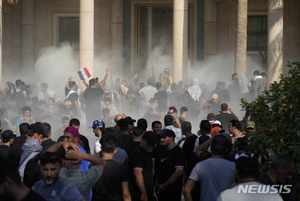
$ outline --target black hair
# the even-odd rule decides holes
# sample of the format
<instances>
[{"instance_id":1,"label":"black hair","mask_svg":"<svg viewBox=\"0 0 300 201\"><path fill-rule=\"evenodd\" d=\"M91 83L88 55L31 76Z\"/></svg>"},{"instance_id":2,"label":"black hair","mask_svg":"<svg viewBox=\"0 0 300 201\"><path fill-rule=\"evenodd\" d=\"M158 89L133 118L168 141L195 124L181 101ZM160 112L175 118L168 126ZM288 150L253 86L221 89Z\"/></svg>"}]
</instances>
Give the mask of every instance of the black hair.
<instances>
[{"instance_id":1,"label":"black hair","mask_svg":"<svg viewBox=\"0 0 300 201\"><path fill-rule=\"evenodd\" d=\"M120 131L128 131L128 121L124 119L120 119L117 123L117 124L119 127Z\"/></svg>"},{"instance_id":2,"label":"black hair","mask_svg":"<svg viewBox=\"0 0 300 201\"><path fill-rule=\"evenodd\" d=\"M156 87L157 89L161 89L162 87L162 83L160 82L156 82Z\"/></svg>"},{"instance_id":3,"label":"black hair","mask_svg":"<svg viewBox=\"0 0 300 201\"><path fill-rule=\"evenodd\" d=\"M110 135L116 136L116 132L115 131L112 127L109 127L105 129L102 133L102 138L106 136L112 136Z\"/></svg>"},{"instance_id":4,"label":"black hair","mask_svg":"<svg viewBox=\"0 0 300 201\"><path fill-rule=\"evenodd\" d=\"M63 116L62 119L62 123L65 121L70 121L69 117L65 116Z\"/></svg>"},{"instance_id":5,"label":"black hair","mask_svg":"<svg viewBox=\"0 0 300 201\"><path fill-rule=\"evenodd\" d=\"M176 83L172 83L171 86L171 91L173 91L177 90L177 84Z\"/></svg>"},{"instance_id":6,"label":"black hair","mask_svg":"<svg viewBox=\"0 0 300 201\"><path fill-rule=\"evenodd\" d=\"M177 110L175 106L171 106L170 108L169 106L169 110L173 110L173 112L177 113Z\"/></svg>"},{"instance_id":7,"label":"black hair","mask_svg":"<svg viewBox=\"0 0 300 201\"><path fill-rule=\"evenodd\" d=\"M39 100L37 104L38 106L42 106L43 105L47 106L47 102L44 100Z\"/></svg>"},{"instance_id":8,"label":"black hair","mask_svg":"<svg viewBox=\"0 0 300 201\"><path fill-rule=\"evenodd\" d=\"M74 118L70 120L69 125L70 126L75 125L76 126L80 126L80 121L78 119Z\"/></svg>"},{"instance_id":9,"label":"black hair","mask_svg":"<svg viewBox=\"0 0 300 201\"><path fill-rule=\"evenodd\" d=\"M192 130L192 126L190 122L188 121L184 121L181 126L181 129L185 131L191 131Z\"/></svg>"},{"instance_id":10,"label":"black hair","mask_svg":"<svg viewBox=\"0 0 300 201\"><path fill-rule=\"evenodd\" d=\"M173 125L173 117L170 115L165 115L164 120L164 122L165 126Z\"/></svg>"},{"instance_id":11,"label":"black hair","mask_svg":"<svg viewBox=\"0 0 300 201\"><path fill-rule=\"evenodd\" d=\"M110 112L109 108L104 108L102 111L102 113L103 115L109 113L110 113Z\"/></svg>"},{"instance_id":12,"label":"black hair","mask_svg":"<svg viewBox=\"0 0 300 201\"><path fill-rule=\"evenodd\" d=\"M233 124L232 125L233 128L234 126L239 130L241 130L241 125L240 121L233 119L235 120L231 120L229 123Z\"/></svg>"},{"instance_id":13,"label":"black hair","mask_svg":"<svg viewBox=\"0 0 300 201\"><path fill-rule=\"evenodd\" d=\"M69 84L69 88L74 88L72 87L76 86L76 82L74 81L70 81Z\"/></svg>"},{"instance_id":14,"label":"black hair","mask_svg":"<svg viewBox=\"0 0 300 201\"><path fill-rule=\"evenodd\" d=\"M224 156L226 153L229 147L229 142L227 138L225 137L227 136L221 135L216 135L213 139L211 145L211 150L214 155Z\"/></svg>"},{"instance_id":15,"label":"black hair","mask_svg":"<svg viewBox=\"0 0 300 201\"><path fill-rule=\"evenodd\" d=\"M263 73L262 71L261 76L265 77L263 76L267 77L267 75L264 71Z\"/></svg>"},{"instance_id":16,"label":"black hair","mask_svg":"<svg viewBox=\"0 0 300 201\"><path fill-rule=\"evenodd\" d=\"M210 132L211 130L211 125L209 121L207 120L203 120L200 122L200 126L199 124L200 129L205 130L203 131Z\"/></svg>"},{"instance_id":17,"label":"black hair","mask_svg":"<svg viewBox=\"0 0 300 201\"><path fill-rule=\"evenodd\" d=\"M112 153L116 150L117 146L117 140L115 135L104 135L106 136L102 136L101 140L100 138L101 149L102 147L102 152L107 153ZM105 134L105 131L108 129L105 129L104 132Z\"/></svg>"},{"instance_id":18,"label":"black hair","mask_svg":"<svg viewBox=\"0 0 300 201\"><path fill-rule=\"evenodd\" d=\"M228 104L226 103L222 103L221 106L221 111L227 111L228 107Z\"/></svg>"},{"instance_id":19,"label":"black hair","mask_svg":"<svg viewBox=\"0 0 300 201\"><path fill-rule=\"evenodd\" d=\"M188 108L185 106L184 106L180 108L180 113L182 114L184 112L188 111Z\"/></svg>"},{"instance_id":20,"label":"black hair","mask_svg":"<svg viewBox=\"0 0 300 201\"><path fill-rule=\"evenodd\" d=\"M42 122L41 126L42 126L45 136L46 134L49 138L51 131L51 125L50 124L46 122Z\"/></svg>"},{"instance_id":21,"label":"black hair","mask_svg":"<svg viewBox=\"0 0 300 201\"><path fill-rule=\"evenodd\" d=\"M22 109L23 114L24 112L29 110L31 113L31 108L28 106L24 106Z\"/></svg>"},{"instance_id":22,"label":"black hair","mask_svg":"<svg viewBox=\"0 0 300 201\"><path fill-rule=\"evenodd\" d=\"M133 133L132 131L133 136L138 137L140 137L143 133L143 129L140 127L137 127L133 128Z\"/></svg>"},{"instance_id":23,"label":"black hair","mask_svg":"<svg viewBox=\"0 0 300 201\"><path fill-rule=\"evenodd\" d=\"M153 129L156 124L161 124L161 125L163 124L159 121L153 121L152 123L152 127Z\"/></svg>"},{"instance_id":24,"label":"black hair","mask_svg":"<svg viewBox=\"0 0 300 201\"><path fill-rule=\"evenodd\" d=\"M27 123L21 123L19 126L20 133L21 135L25 135L29 133L29 124Z\"/></svg>"},{"instance_id":25,"label":"black hair","mask_svg":"<svg viewBox=\"0 0 300 201\"><path fill-rule=\"evenodd\" d=\"M260 75L260 71L258 70L256 70L252 73L255 75Z\"/></svg>"},{"instance_id":26,"label":"black hair","mask_svg":"<svg viewBox=\"0 0 300 201\"><path fill-rule=\"evenodd\" d=\"M89 81L89 86L92 86L96 84L96 79L94 78L90 80Z\"/></svg>"}]
</instances>

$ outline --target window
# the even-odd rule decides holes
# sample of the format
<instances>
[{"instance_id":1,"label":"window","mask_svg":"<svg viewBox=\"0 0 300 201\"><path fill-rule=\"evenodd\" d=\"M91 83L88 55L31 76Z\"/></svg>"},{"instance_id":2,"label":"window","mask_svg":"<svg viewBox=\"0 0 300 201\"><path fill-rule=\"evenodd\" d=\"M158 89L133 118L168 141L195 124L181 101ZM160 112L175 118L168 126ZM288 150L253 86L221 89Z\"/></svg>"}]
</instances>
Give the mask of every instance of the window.
<instances>
[{"instance_id":1,"label":"window","mask_svg":"<svg viewBox=\"0 0 300 201\"><path fill-rule=\"evenodd\" d=\"M57 13L55 14L54 15L54 21L53 19L54 27L54 40L53 38L54 45L59 46L59 44L63 43L64 42L69 42L75 51L79 51L79 14L75 13Z\"/></svg>"},{"instance_id":2,"label":"window","mask_svg":"<svg viewBox=\"0 0 300 201\"><path fill-rule=\"evenodd\" d=\"M267 33L268 27L267 15L262 15L256 16L250 15L249 17L248 15L247 34L247 51L266 51L267 49L267 39L268 31Z\"/></svg>"}]
</instances>

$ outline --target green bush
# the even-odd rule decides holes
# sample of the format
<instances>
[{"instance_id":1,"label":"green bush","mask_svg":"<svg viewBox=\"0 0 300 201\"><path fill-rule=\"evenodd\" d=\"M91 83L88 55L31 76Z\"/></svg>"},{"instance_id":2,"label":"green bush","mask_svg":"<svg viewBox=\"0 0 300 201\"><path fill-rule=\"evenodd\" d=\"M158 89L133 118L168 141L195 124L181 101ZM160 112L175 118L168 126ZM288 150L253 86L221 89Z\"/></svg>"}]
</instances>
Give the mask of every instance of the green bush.
<instances>
[{"instance_id":1,"label":"green bush","mask_svg":"<svg viewBox=\"0 0 300 201\"><path fill-rule=\"evenodd\" d=\"M269 91L265 91L257 100L249 103L245 100L242 99L242 108L249 114L251 114L251 119L255 120L257 129L255 133L247 133L246 135L249 139L249 148L250 148L262 156L266 156L266 162L260 164L261 173L269 169L272 161L280 154L286 154L292 157L297 165L293 177L297 184L292 186L295 194L295 200L300 200L300 130L300 62L294 62L287 65L289 68L289 76L285 77L282 74L279 82L275 82L270 85Z\"/></svg>"}]
</instances>

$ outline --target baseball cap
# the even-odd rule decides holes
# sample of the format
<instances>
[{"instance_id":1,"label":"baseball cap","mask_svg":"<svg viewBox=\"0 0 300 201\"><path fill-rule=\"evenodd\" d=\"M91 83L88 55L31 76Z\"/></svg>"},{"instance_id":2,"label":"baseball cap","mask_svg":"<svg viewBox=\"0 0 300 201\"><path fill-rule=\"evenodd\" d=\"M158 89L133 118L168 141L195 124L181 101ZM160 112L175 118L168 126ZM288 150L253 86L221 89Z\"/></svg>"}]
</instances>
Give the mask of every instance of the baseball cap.
<instances>
[{"instance_id":1,"label":"baseball cap","mask_svg":"<svg viewBox=\"0 0 300 201\"><path fill-rule=\"evenodd\" d=\"M238 73L233 73L232 76L232 80L234 80L234 78L237 74Z\"/></svg>"},{"instance_id":2,"label":"baseball cap","mask_svg":"<svg viewBox=\"0 0 300 201\"><path fill-rule=\"evenodd\" d=\"M7 130L2 133L2 137L4 142L7 142L11 139L17 136L12 132L14 131L8 130Z\"/></svg>"},{"instance_id":3,"label":"baseball cap","mask_svg":"<svg viewBox=\"0 0 300 201\"><path fill-rule=\"evenodd\" d=\"M139 127L143 129L144 130L146 130L148 125L147 126L147 122L146 119L142 118L140 118L137 123L137 127Z\"/></svg>"},{"instance_id":4,"label":"baseball cap","mask_svg":"<svg viewBox=\"0 0 300 201\"><path fill-rule=\"evenodd\" d=\"M63 131L69 133L75 136L75 137L79 137L78 138L79 143L81 143L79 135L79 133L78 129L72 126L69 126Z\"/></svg>"},{"instance_id":5,"label":"baseball cap","mask_svg":"<svg viewBox=\"0 0 300 201\"><path fill-rule=\"evenodd\" d=\"M96 120L94 121L93 122L92 127L88 127L91 128L97 128L95 127L101 128L105 128L105 123L101 120Z\"/></svg>"},{"instance_id":6,"label":"baseball cap","mask_svg":"<svg viewBox=\"0 0 300 201\"><path fill-rule=\"evenodd\" d=\"M60 159L57 153L55 152L46 152L42 154L40 158L41 165L43 165L43 166L50 162L51 163L56 164L54 163L60 162Z\"/></svg>"},{"instance_id":7,"label":"baseball cap","mask_svg":"<svg viewBox=\"0 0 300 201\"><path fill-rule=\"evenodd\" d=\"M219 120L215 120L215 122L214 120L212 124L218 125L222 125L220 121Z\"/></svg>"},{"instance_id":8,"label":"baseball cap","mask_svg":"<svg viewBox=\"0 0 300 201\"><path fill-rule=\"evenodd\" d=\"M217 99L218 97L218 95L216 94L212 94L212 99Z\"/></svg>"},{"instance_id":9,"label":"baseball cap","mask_svg":"<svg viewBox=\"0 0 300 201\"><path fill-rule=\"evenodd\" d=\"M167 129L162 129L160 135L161 138L170 137L174 137L174 139L176 135L175 135L174 131Z\"/></svg>"},{"instance_id":10,"label":"baseball cap","mask_svg":"<svg viewBox=\"0 0 300 201\"><path fill-rule=\"evenodd\" d=\"M144 133L142 139L146 140L149 145L153 145L156 144L157 140L157 136L155 135L153 131L148 131Z\"/></svg>"},{"instance_id":11,"label":"baseball cap","mask_svg":"<svg viewBox=\"0 0 300 201\"><path fill-rule=\"evenodd\" d=\"M249 128L253 128L251 129L255 128L255 122L253 121L247 121L246 126L247 130Z\"/></svg>"},{"instance_id":12,"label":"baseball cap","mask_svg":"<svg viewBox=\"0 0 300 201\"><path fill-rule=\"evenodd\" d=\"M29 131L33 131L31 132L36 133L40 135L40 134L44 136L42 137L48 137L44 132L44 131L40 122L36 122L36 123L30 125L29 127Z\"/></svg>"},{"instance_id":13,"label":"baseball cap","mask_svg":"<svg viewBox=\"0 0 300 201\"><path fill-rule=\"evenodd\" d=\"M124 119L129 123L127 124L135 124L133 123L137 121L136 120L131 118L132 117L128 116Z\"/></svg>"}]
</instances>

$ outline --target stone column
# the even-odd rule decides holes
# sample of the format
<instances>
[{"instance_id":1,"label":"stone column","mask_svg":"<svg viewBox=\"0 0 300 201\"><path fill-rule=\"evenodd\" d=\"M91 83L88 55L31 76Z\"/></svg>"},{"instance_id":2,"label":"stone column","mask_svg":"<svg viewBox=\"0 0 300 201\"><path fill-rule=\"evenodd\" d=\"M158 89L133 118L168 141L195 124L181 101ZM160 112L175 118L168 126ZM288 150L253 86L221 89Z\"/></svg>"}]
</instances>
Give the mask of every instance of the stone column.
<instances>
[{"instance_id":1,"label":"stone column","mask_svg":"<svg viewBox=\"0 0 300 201\"><path fill-rule=\"evenodd\" d=\"M22 30L21 39L22 37L21 61L23 70L26 69L33 69L34 67L34 0L23 0L19 3L21 3L22 11Z\"/></svg>"},{"instance_id":2,"label":"stone column","mask_svg":"<svg viewBox=\"0 0 300 201\"><path fill-rule=\"evenodd\" d=\"M187 67L187 51L188 23L188 0L174 0L174 5L173 10L174 8L173 16L174 14L173 23L173 50L174 72L174 82L176 83L181 80L183 79L183 71L186 71Z\"/></svg>"},{"instance_id":3,"label":"stone column","mask_svg":"<svg viewBox=\"0 0 300 201\"><path fill-rule=\"evenodd\" d=\"M271 82L275 81L279 81L280 74L282 74L283 70L283 0L269 0L268 3L268 76L271 78Z\"/></svg>"},{"instance_id":4,"label":"stone column","mask_svg":"<svg viewBox=\"0 0 300 201\"><path fill-rule=\"evenodd\" d=\"M111 0L111 69L113 69L115 74L119 77L123 77L123 0Z\"/></svg>"},{"instance_id":5,"label":"stone column","mask_svg":"<svg viewBox=\"0 0 300 201\"><path fill-rule=\"evenodd\" d=\"M204 48L204 52L205 58L208 58L209 56L216 55L217 53L217 0L205 0L204 3Z\"/></svg>"},{"instance_id":6,"label":"stone column","mask_svg":"<svg viewBox=\"0 0 300 201\"><path fill-rule=\"evenodd\" d=\"M91 75L93 76L94 54L94 0L80 0L80 37L79 41L80 45L79 47L80 53L80 69L84 67L88 68Z\"/></svg>"},{"instance_id":7,"label":"stone column","mask_svg":"<svg viewBox=\"0 0 300 201\"><path fill-rule=\"evenodd\" d=\"M236 38L235 61L235 67L234 71L238 74L243 75L245 75L246 69L247 46L247 16L248 0L238 0L237 13L237 19Z\"/></svg>"}]
</instances>

